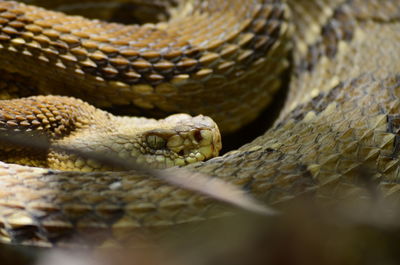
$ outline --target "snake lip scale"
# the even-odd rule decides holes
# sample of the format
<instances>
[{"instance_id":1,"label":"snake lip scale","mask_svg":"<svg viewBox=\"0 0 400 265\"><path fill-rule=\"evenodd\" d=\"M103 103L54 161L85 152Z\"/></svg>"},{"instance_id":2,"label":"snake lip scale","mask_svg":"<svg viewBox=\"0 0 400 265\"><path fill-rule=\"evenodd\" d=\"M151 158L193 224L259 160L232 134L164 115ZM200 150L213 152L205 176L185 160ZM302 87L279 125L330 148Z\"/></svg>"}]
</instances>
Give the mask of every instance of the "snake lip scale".
<instances>
[{"instance_id":1,"label":"snake lip scale","mask_svg":"<svg viewBox=\"0 0 400 265\"><path fill-rule=\"evenodd\" d=\"M400 64L399 56L400 2L395 0L250 0L165 1L164 8L172 14L168 21L139 26L102 22L12 1L0 1L0 66L1 128L31 131L37 129L64 146L73 148L88 143L110 148L105 137L117 128L119 139L129 120L135 119L139 129L125 129L137 133L140 143L120 142L133 153L152 152L159 158L142 157L140 161L154 163L157 159L171 165L184 164L177 157L188 154L185 177L195 180L198 175L210 176L210 183L225 182L267 204L277 204L295 199L304 194L310 194L318 202L339 202L348 198L362 199L371 195L360 184L366 168L378 191L386 198L398 197L399 156ZM233 207L211 196L175 185L145 173L136 171L111 172L92 161L80 161L61 152L52 152L32 154L24 150L11 151L17 156L28 155L21 165L12 164L7 156L0 165L0 240L6 243L51 246L123 243L131 236L199 224L204 221L230 216ZM278 118L270 129L251 142L222 156L192 164L197 156L202 160L216 155L221 146L218 130L224 133L233 132L254 120L273 99L289 70L290 80L287 98ZM204 116L190 117L186 114L173 115L164 122L141 118L116 117L100 108L115 108L129 110L129 114L144 113L157 116L181 112L194 116L200 114L210 116L219 126ZM79 168L84 171L48 169L49 163L64 169ZM129 152L116 148L116 157L124 158ZM49 1L31 0L33 4L53 5ZM176 156L163 153L168 146L175 150ZM200 154L194 152L202 147Z\"/></svg>"}]
</instances>

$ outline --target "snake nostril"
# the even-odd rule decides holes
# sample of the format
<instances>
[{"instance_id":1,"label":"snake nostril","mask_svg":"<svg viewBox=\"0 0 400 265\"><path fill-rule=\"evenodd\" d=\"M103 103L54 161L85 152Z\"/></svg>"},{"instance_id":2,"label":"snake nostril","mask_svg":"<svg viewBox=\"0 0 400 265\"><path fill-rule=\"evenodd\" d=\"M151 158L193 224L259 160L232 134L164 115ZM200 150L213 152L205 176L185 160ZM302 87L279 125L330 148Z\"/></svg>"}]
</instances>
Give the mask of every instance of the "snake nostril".
<instances>
[{"instance_id":1,"label":"snake nostril","mask_svg":"<svg viewBox=\"0 0 400 265\"><path fill-rule=\"evenodd\" d=\"M180 156L184 156L185 153L184 150L182 150L178 152L179 157Z\"/></svg>"}]
</instances>

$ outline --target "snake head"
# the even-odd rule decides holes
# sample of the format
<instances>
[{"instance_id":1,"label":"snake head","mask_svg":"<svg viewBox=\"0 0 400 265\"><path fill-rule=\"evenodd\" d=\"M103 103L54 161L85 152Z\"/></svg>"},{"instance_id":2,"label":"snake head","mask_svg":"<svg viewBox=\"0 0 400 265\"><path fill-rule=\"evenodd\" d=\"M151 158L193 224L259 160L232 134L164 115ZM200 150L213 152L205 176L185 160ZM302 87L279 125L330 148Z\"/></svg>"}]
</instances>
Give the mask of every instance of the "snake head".
<instances>
[{"instance_id":1,"label":"snake head","mask_svg":"<svg viewBox=\"0 0 400 265\"><path fill-rule=\"evenodd\" d=\"M107 155L127 162L133 161L140 165L148 166L152 168L165 168L175 166L181 166L209 159L218 155L222 147L220 134L217 125L211 118L200 115L195 117L185 114L176 114L160 120L131 117L119 117L107 115L97 121L91 120L93 124L84 128L68 137L64 138L58 143L68 147ZM82 159L57 152L50 152L48 160L50 168L66 170L91 171L101 171L113 169L95 161Z\"/></svg>"},{"instance_id":2,"label":"snake head","mask_svg":"<svg viewBox=\"0 0 400 265\"><path fill-rule=\"evenodd\" d=\"M211 118L201 115L194 117L184 114L175 114L158 121L157 128L144 131L139 139L136 143L136 148L132 152L136 157L136 162L140 164L147 164L157 168L163 168L173 166L180 166L209 159L218 155L222 147L220 134L217 126Z\"/></svg>"},{"instance_id":3,"label":"snake head","mask_svg":"<svg viewBox=\"0 0 400 265\"><path fill-rule=\"evenodd\" d=\"M82 151L119 159L127 162L131 161L154 168L164 168L174 166L182 166L187 164L206 160L218 155L221 148L221 139L218 127L211 118L200 115L195 117L185 114L178 114L159 120L135 117L129 117L115 116L76 99L56 96L45 96L3 101L0 107L0 129L8 130L11 134L17 131L22 133L43 132L47 138L45 149L41 148L36 153L29 149L18 149L2 150L7 162L46 167L63 170L94 171L115 169L93 159L80 157L74 153L67 153L65 149Z\"/></svg>"}]
</instances>

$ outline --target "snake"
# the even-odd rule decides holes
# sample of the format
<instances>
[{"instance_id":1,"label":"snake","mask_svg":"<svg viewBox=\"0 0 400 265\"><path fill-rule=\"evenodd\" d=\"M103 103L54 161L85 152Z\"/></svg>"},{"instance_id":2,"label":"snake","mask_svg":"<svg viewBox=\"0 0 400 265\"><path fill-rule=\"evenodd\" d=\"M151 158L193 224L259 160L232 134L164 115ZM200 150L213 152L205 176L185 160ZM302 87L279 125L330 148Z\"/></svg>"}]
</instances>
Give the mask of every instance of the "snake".
<instances>
[{"instance_id":1,"label":"snake","mask_svg":"<svg viewBox=\"0 0 400 265\"><path fill-rule=\"evenodd\" d=\"M62 5L64 1L0 1L0 65L1 127L3 131L38 131L67 146L89 148L87 143L94 143L94 149L100 152L115 151L119 159L126 159L132 153L155 166L183 166L189 174L203 174L230 184L268 205L274 205L299 198L306 193L317 200L332 200L348 196L366 197L368 193L363 186L368 178L385 198L396 198L399 190L400 109L400 3L396 0L212 0L170 1L148 1L166 11L167 19L141 25L124 25L44 9ZM174 185L140 171L114 171L94 161L84 161L74 154L52 151L45 153L13 148L3 142L0 167L0 240L5 243L50 247L68 245L73 239L82 245L90 241L101 244L107 241L122 242L128 236L142 231L165 230L224 217L232 212L231 207L209 196ZM231 133L253 121L266 123L256 119L285 83L289 83L286 99L277 119L265 133L236 150L217 157L221 144L218 132ZM173 115L161 120L115 116L99 108L109 110L116 108L131 116L142 112L154 117ZM81 1L75 5L99 5L103 2ZM64 6L71 7L75 1L71 1Z\"/></svg>"}]
</instances>

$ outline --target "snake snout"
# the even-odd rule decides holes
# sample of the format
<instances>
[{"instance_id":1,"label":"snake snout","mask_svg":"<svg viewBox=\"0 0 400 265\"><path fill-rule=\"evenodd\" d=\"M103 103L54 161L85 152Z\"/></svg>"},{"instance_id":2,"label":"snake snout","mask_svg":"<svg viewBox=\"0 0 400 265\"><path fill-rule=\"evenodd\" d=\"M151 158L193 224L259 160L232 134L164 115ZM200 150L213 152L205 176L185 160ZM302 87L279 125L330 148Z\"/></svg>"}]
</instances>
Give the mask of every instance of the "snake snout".
<instances>
[{"instance_id":1,"label":"snake snout","mask_svg":"<svg viewBox=\"0 0 400 265\"><path fill-rule=\"evenodd\" d=\"M161 154L161 156L157 156L157 160L156 167L181 166L191 163L203 161L209 159L218 155L222 147L220 133L217 125L211 118L201 115L194 117L184 114L177 114L167 117L164 121L166 124L167 129L156 129L147 132L145 139L147 145L151 148L153 152Z\"/></svg>"}]
</instances>

